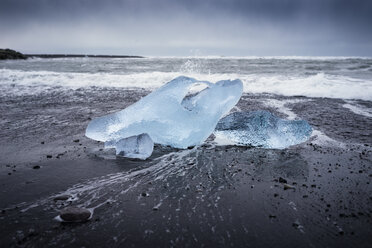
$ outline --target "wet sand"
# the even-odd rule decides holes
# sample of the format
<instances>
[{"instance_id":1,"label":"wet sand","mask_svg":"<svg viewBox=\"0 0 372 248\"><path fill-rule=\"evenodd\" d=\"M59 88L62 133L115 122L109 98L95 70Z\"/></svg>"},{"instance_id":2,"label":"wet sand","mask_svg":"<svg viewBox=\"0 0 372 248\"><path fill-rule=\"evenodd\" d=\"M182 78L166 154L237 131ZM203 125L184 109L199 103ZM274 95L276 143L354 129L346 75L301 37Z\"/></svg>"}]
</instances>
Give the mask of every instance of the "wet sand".
<instances>
[{"instance_id":1,"label":"wet sand","mask_svg":"<svg viewBox=\"0 0 372 248\"><path fill-rule=\"evenodd\" d=\"M370 247L372 232L372 148L372 118L356 114L343 107L345 101L338 99L294 97L284 97L273 95L244 95L235 109L245 111L266 109L283 118L296 117L306 119L315 129L313 137L305 143L282 150L232 146L216 146L212 137L201 146L183 150L157 146L151 158L145 161L116 158L113 150L103 150L103 144L84 137L84 131L90 119L125 108L150 92L144 90L129 90L91 87L79 90L53 90L36 95L8 96L0 99L0 151L0 222L0 247L39 247L43 246L72 247L173 247L231 247ZM95 210L92 219L84 223L60 223L53 219L67 206L77 206ZM357 101L362 106L372 109L372 103L368 101ZM53 200L57 195L70 195L68 200Z\"/></svg>"}]
</instances>

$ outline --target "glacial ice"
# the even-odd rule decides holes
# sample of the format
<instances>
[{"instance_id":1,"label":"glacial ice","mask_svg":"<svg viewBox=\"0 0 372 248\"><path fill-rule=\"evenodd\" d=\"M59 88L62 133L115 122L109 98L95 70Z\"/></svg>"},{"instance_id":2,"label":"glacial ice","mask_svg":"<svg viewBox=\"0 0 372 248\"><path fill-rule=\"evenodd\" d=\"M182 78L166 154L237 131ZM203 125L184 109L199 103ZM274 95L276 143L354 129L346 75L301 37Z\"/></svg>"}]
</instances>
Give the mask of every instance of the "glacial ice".
<instances>
[{"instance_id":1,"label":"glacial ice","mask_svg":"<svg viewBox=\"0 0 372 248\"><path fill-rule=\"evenodd\" d=\"M86 136L92 139L105 142L109 140L108 144L113 144L124 138L147 133L155 143L172 146L178 148L186 148L190 146L198 145L204 141L214 130L220 118L229 112L239 100L242 94L243 86L241 80L225 80L219 81L214 84L206 81L198 81L192 78L181 76L174 79L127 108L115 113L94 119L89 123L86 132ZM187 95L191 87L196 85L205 85L205 89L196 94Z\"/></svg>"},{"instance_id":2,"label":"glacial ice","mask_svg":"<svg viewBox=\"0 0 372 248\"><path fill-rule=\"evenodd\" d=\"M116 150L116 155L120 155L124 157L132 158L136 158L144 160L151 156L151 155L153 151L154 144L152 140L148 134L144 133L142 133L142 134L121 139L117 141L113 140L112 140L105 142L105 148L115 148Z\"/></svg>"},{"instance_id":3,"label":"glacial ice","mask_svg":"<svg viewBox=\"0 0 372 248\"><path fill-rule=\"evenodd\" d=\"M233 144L259 146L259 147L268 148L281 149L304 142L309 138L313 130L306 120L287 120L281 119L266 111L254 111L252 112L235 112L221 119L218 123L214 132L215 136L219 139L227 141Z\"/></svg>"}]
</instances>

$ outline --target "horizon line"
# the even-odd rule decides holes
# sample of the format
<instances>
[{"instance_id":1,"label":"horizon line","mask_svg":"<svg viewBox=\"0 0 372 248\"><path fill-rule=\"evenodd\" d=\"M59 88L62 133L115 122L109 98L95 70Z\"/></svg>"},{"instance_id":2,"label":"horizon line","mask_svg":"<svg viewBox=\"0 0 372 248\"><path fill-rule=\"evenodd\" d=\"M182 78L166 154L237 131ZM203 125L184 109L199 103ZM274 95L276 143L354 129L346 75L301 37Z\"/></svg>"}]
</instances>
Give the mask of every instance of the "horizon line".
<instances>
[{"instance_id":1,"label":"horizon line","mask_svg":"<svg viewBox=\"0 0 372 248\"><path fill-rule=\"evenodd\" d=\"M136 58L140 59L159 58L176 58L183 59L181 58L190 59L230 59L268 59L372 59L372 56L355 56L333 55L331 56L327 55L245 55L241 56L229 55L154 55L134 55L112 54L93 54L89 53L85 54L71 53L24 53L24 55L29 57L48 58L104 58Z\"/></svg>"}]
</instances>

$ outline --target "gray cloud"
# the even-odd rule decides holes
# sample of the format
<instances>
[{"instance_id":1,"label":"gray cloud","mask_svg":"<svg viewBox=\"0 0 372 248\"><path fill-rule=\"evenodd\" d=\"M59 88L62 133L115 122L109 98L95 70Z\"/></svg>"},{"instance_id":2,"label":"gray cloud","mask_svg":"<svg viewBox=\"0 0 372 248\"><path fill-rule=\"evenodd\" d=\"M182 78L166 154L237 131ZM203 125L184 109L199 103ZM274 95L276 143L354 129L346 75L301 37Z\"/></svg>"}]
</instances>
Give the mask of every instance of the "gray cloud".
<instances>
[{"instance_id":1,"label":"gray cloud","mask_svg":"<svg viewBox=\"0 0 372 248\"><path fill-rule=\"evenodd\" d=\"M109 0L103 1L90 0L0 0L0 31L2 35L0 47L10 47L26 52L106 53L115 54L172 55L191 55L196 50L202 55L342 55L372 56L372 32L369 31L372 24L372 2L360 0L351 1L339 0L213 0L198 1L194 0Z\"/></svg>"}]
</instances>

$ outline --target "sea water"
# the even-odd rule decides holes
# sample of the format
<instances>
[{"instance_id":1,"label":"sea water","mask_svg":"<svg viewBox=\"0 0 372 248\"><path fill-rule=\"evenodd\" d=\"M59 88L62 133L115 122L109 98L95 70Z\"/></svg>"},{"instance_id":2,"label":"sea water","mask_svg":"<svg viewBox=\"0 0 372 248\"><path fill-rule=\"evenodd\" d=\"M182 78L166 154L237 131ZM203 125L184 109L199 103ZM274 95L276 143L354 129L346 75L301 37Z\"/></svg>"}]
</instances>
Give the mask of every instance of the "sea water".
<instances>
[{"instance_id":1,"label":"sea water","mask_svg":"<svg viewBox=\"0 0 372 248\"><path fill-rule=\"evenodd\" d=\"M256 94L265 93L289 96L299 96L349 99L372 100L372 58L338 57L181 57L150 57L146 58L67 58L15 60L0 61L0 96L12 94L17 95L37 94L47 91L57 91L64 88L74 89L92 87L141 88L152 90L157 88L176 77L182 75L213 82L229 79L239 79L243 82L244 92Z\"/></svg>"}]
</instances>

